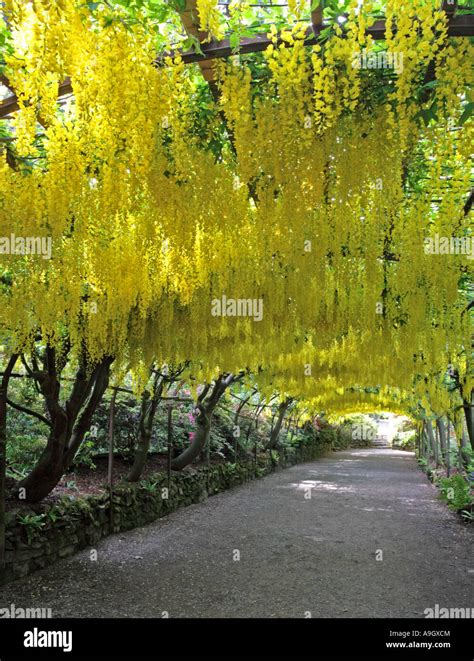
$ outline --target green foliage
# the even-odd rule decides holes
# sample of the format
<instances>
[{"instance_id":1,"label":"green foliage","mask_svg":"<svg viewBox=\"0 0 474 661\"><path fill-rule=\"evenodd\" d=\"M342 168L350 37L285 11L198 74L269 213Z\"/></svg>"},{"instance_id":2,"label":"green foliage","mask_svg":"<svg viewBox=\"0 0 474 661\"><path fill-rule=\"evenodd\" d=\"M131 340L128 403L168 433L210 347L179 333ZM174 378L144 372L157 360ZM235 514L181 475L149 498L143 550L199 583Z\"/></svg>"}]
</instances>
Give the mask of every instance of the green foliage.
<instances>
[{"instance_id":1,"label":"green foliage","mask_svg":"<svg viewBox=\"0 0 474 661\"><path fill-rule=\"evenodd\" d=\"M469 476L471 481L474 481L474 451L469 447L464 447L462 450L463 460L464 458L465 467L466 471Z\"/></svg>"},{"instance_id":2,"label":"green foliage","mask_svg":"<svg viewBox=\"0 0 474 661\"><path fill-rule=\"evenodd\" d=\"M14 479L23 479L32 470L39 458L45 446L45 438L32 435L25 434L18 436L14 436L7 445L7 475Z\"/></svg>"},{"instance_id":3,"label":"green foliage","mask_svg":"<svg viewBox=\"0 0 474 661\"><path fill-rule=\"evenodd\" d=\"M406 432L399 431L395 436L392 441L393 447L397 447L401 448L405 450L409 450L413 451L415 448L417 435L416 431L412 430L410 431L404 431Z\"/></svg>"},{"instance_id":4,"label":"green foliage","mask_svg":"<svg viewBox=\"0 0 474 661\"><path fill-rule=\"evenodd\" d=\"M466 104L466 105L459 121L460 125L462 125L470 118L474 115L474 103L470 102Z\"/></svg>"},{"instance_id":5,"label":"green foliage","mask_svg":"<svg viewBox=\"0 0 474 661\"><path fill-rule=\"evenodd\" d=\"M41 455L47 440L48 428L44 423L32 416L9 407L7 421L7 476L16 479L23 479L32 469ZM29 409L41 413L38 409L38 392L30 378L12 379L9 391L9 398L16 403Z\"/></svg>"},{"instance_id":6,"label":"green foliage","mask_svg":"<svg viewBox=\"0 0 474 661\"><path fill-rule=\"evenodd\" d=\"M371 445L377 434L377 424L371 416L364 414L354 414L343 418L337 430L335 441L335 448L342 449L349 447L366 447Z\"/></svg>"},{"instance_id":7,"label":"green foliage","mask_svg":"<svg viewBox=\"0 0 474 661\"><path fill-rule=\"evenodd\" d=\"M73 467L86 467L93 470L97 467L93 459L96 452L96 445L94 441L90 436L90 433L87 433L84 441L81 445L75 457Z\"/></svg>"},{"instance_id":8,"label":"green foliage","mask_svg":"<svg viewBox=\"0 0 474 661\"><path fill-rule=\"evenodd\" d=\"M36 532L43 528L45 524L46 515L45 513L37 514L20 514L17 515L17 519L23 527L25 531L27 538L29 544L30 544Z\"/></svg>"},{"instance_id":9,"label":"green foliage","mask_svg":"<svg viewBox=\"0 0 474 661\"><path fill-rule=\"evenodd\" d=\"M0 12L0 73L2 73L5 65L5 61L1 55L2 54L11 54L13 49L12 50L11 37L12 37L11 32L7 27L7 25L4 16Z\"/></svg>"},{"instance_id":10,"label":"green foliage","mask_svg":"<svg viewBox=\"0 0 474 661\"><path fill-rule=\"evenodd\" d=\"M227 410L220 408L214 413L210 434L210 447L211 453L214 453L224 458L233 455L233 443L234 439L232 434L233 426L232 414Z\"/></svg>"},{"instance_id":11,"label":"green foliage","mask_svg":"<svg viewBox=\"0 0 474 661\"><path fill-rule=\"evenodd\" d=\"M461 513L462 518L468 523L472 523L474 520L474 511L462 510Z\"/></svg>"},{"instance_id":12,"label":"green foliage","mask_svg":"<svg viewBox=\"0 0 474 661\"><path fill-rule=\"evenodd\" d=\"M114 443L115 450L125 458L132 458L134 455L134 449L138 433L138 424L140 413L140 402L130 397L126 399L121 397L117 398L115 410ZM101 403L94 415L91 431L94 429L94 434L90 433L86 440L94 443L95 453L106 453L108 450L108 436L107 432L110 407L110 394ZM92 447L89 452L92 454Z\"/></svg>"},{"instance_id":13,"label":"green foliage","mask_svg":"<svg viewBox=\"0 0 474 661\"><path fill-rule=\"evenodd\" d=\"M334 448L342 450L347 448L351 446L352 440L352 434L351 429L349 425L341 425L338 429L334 441Z\"/></svg>"},{"instance_id":14,"label":"green foliage","mask_svg":"<svg viewBox=\"0 0 474 661\"><path fill-rule=\"evenodd\" d=\"M151 480L141 480L139 484L140 484L140 487L149 493L156 493L159 488L159 483L158 481L154 481L150 479Z\"/></svg>"},{"instance_id":15,"label":"green foliage","mask_svg":"<svg viewBox=\"0 0 474 661\"><path fill-rule=\"evenodd\" d=\"M280 462L280 454L275 450L271 450L270 453L271 460L274 465L278 465Z\"/></svg>"},{"instance_id":16,"label":"green foliage","mask_svg":"<svg viewBox=\"0 0 474 661\"><path fill-rule=\"evenodd\" d=\"M398 425L397 430L399 432L416 431L416 428L413 421L411 419L407 418L402 420L402 422Z\"/></svg>"},{"instance_id":17,"label":"green foliage","mask_svg":"<svg viewBox=\"0 0 474 661\"><path fill-rule=\"evenodd\" d=\"M338 434L336 428L326 428L319 431L318 435L322 442L327 443L331 443L334 445L337 441Z\"/></svg>"},{"instance_id":18,"label":"green foliage","mask_svg":"<svg viewBox=\"0 0 474 661\"><path fill-rule=\"evenodd\" d=\"M470 483L459 473L448 478L441 478L438 483L438 486L440 490L440 498L448 504L449 509L456 511L465 509L474 502L471 495Z\"/></svg>"}]
</instances>

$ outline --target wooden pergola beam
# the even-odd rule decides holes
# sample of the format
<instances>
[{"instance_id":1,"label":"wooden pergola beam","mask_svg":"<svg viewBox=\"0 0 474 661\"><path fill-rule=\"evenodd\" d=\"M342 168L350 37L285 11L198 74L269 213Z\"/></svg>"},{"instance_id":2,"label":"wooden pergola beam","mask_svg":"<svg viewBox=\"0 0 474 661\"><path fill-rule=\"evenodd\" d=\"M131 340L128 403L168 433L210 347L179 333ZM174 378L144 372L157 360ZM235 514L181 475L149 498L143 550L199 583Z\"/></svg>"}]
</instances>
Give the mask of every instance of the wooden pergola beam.
<instances>
[{"instance_id":1,"label":"wooden pergola beam","mask_svg":"<svg viewBox=\"0 0 474 661\"><path fill-rule=\"evenodd\" d=\"M324 1L320 0L320 2L316 9L312 10L311 9L312 4L312 0L309 0L311 15L311 21L313 33L317 34L323 24L323 17Z\"/></svg>"},{"instance_id":2,"label":"wooden pergola beam","mask_svg":"<svg viewBox=\"0 0 474 661\"><path fill-rule=\"evenodd\" d=\"M19 106L16 95L13 95L0 102L0 118L3 118L19 109ZM58 87L58 97L62 97L73 92L70 78L68 76ZM6 76L2 76L1 81L6 87L10 88L10 84Z\"/></svg>"},{"instance_id":3,"label":"wooden pergola beam","mask_svg":"<svg viewBox=\"0 0 474 661\"><path fill-rule=\"evenodd\" d=\"M192 51L183 52L177 51L166 53L154 60L158 66L162 66L165 57L180 55L185 63L200 62L206 60L229 57L236 54L236 49L231 47L228 39L201 45L202 54ZM455 37L474 37L474 14L464 14L466 15L455 16L449 21L448 36ZM238 54L248 54L265 50L272 42L265 33L249 38L242 38L238 50ZM385 20L379 20L366 30L366 34L371 35L374 40L385 40ZM306 31L306 45L310 46L317 43L320 34L327 26L309 26ZM280 38L277 43L284 43Z\"/></svg>"},{"instance_id":4,"label":"wooden pergola beam","mask_svg":"<svg viewBox=\"0 0 474 661\"><path fill-rule=\"evenodd\" d=\"M163 66L166 57L172 57L180 55L185 63L201 63L209 60L229 57L236 54L236 50L230 46L230 40L226 39L201 45L202 54L192 51L182 52L178 50L161 55L154 60L155 66ZM448 30L448 36L455 37L474 37L474 14L463 14L465 15L453 16L450 20ZM238 51L239 54L247 54L264 51L271 42L267 35L263 34L241 39ZM13 95L0 103L0 120L18 109L17 97ZM319 25L312 25L307 28L306 35L306 45L310 46L317 43L320 33L327 26ZM375 40L383 40L385 36L385 20L378 20L366 32ZM73 92L70 79L66 79L59 85L58 96L60 97ZM280 38L277 43L284 43Z\"/></svg>"},{"instance_id":5,"label":"wooden pergola beam","mask_svg":"<svg viewBox=\"0 0 474 661\"><path fill-rule=\"evenodd\" d=\"M207 37L206 33L199 30L198 14L196 0L187 0L185 9L179 12L180 17L187 35L194 37L202 44ZM203 60L198 63L204 78L209 85L212 94L215 100L217 100L217 88L214 79L214 71L211 62L208 60Z\"/></svg>"}]
</instances>

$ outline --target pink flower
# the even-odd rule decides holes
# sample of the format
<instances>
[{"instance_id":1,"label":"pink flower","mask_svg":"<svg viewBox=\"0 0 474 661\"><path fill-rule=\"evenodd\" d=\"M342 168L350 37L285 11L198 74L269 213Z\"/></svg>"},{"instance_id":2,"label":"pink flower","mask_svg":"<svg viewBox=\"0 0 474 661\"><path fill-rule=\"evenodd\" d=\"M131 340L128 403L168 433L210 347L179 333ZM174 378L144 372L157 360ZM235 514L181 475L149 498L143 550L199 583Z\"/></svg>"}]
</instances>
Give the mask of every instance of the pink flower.
<instances>
[{"instance_id":1,"label":"pink flower","mask_svg":"<svg viewBox=\"0 0 474 661\"><path fill-rule=\"evenodd\" d=\"M195 419L193 413L188 413L188 420L193 424L195 423Z\"/></svg>"},{"instance_id":2,"label":"pink flower","mask_svg":"<svg viewBox=\"0 0 474 661\"><path fill-rule=\"evenodd\" d=\"M189 432L189 436L190 442L193 442L195 437L196 432Z\"/></svg>"}]
</instances>

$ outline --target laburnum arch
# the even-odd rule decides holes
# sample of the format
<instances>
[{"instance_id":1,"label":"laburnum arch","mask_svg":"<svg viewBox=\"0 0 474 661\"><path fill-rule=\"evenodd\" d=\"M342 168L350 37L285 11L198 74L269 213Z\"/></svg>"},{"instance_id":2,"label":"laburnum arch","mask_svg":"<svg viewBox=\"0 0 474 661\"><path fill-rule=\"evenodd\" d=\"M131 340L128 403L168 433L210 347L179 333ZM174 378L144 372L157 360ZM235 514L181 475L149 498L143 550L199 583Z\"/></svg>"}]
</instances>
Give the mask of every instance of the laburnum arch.
<instances>
[{"instance_id":1,"label":"laburnum arch","mask_svg":"<svg viewBox=\"0 0 474 661\"><path fill-rule=\"evenodd\" d=\"M109 381L132 371L138 394L146 388L152 366L167 364L183 377L205 385L198 398L203 441L216 400L231 384L250 372L263 393L278 392L281 403L297 401L309 417L316 411L344 411L354 406L422 411L428 415L464 411L472 444L472 231L469 218L472 201L472 54L473 16L455 2L440 5L429 0L312 4L291 1L278 25L252 35L246 2L230 2L224 14L215 0L178 3L172 7L153 2L4 1L2 71L0 191L1 281L0 331L5 365L1 389L0 419L4 446L8 378L18 363L36 383L46 402L50 435L43 459L23 484L34 501L53 489L79 448ZM11 247L19 238L48 239L51 254L20 254ZM75 366L74 384L61 404L61 373L67 363ZM229 300L261 305L262 314L233 315ZM448 256L434 253L441 240L461 248ZM447 374L457 387L446 389ZM221 314L211 313L218 300Z\"/></svg>"}]
</instances>

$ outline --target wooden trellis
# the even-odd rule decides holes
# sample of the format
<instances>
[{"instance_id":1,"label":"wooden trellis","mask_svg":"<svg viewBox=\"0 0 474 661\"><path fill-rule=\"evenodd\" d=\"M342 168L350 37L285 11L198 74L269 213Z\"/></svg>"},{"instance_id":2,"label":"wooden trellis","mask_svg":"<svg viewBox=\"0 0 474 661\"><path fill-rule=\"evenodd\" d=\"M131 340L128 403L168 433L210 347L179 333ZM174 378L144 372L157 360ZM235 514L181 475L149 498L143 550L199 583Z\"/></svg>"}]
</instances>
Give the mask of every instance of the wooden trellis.
<instances>
[{"instance_id":1,"label":"wooden trellis","mask_svg":"<svg viewBox=\"0 0 474 661\"><path fill-rule=\"evenodd\" d=\"M210 85L214 97L216 93L210 61L214 59L226 58L238 53L242 55L264 51L270 45L271 41L266 33L259 34L249 38L241 38L238 49L231 47L229 39L204 43L205 35L199 31L195 0L188 0L186 9L180 14L184 29L189 36L196 37L200 43L201 54L193 49L183 52L177 50L159 55L154 61L155 66L163 66L167 57L180 55L186 64L198 63L205 79ZM474 37L474 13L470 14L455 15L458 5L457 0L443 0L441 8L448 14L448 35L452 37ZM311 12L311 22L306 31L306 44L309 46L317 44L321 33L328 26L323 24L321 4L319 8ZM8 116L19 108L16 94L12 95L0 102L0 119ZM375 41L385 40L386 24L385 20L378 20L370 27L366 31ZM66 78L58 87L58 98L73 93L71 79ZM2 75L0 81L5 87L12 89L6 76ZM427 79L431 80L433 75L432 70L428 68ZM392 28L396 33L396 24ZM283 43L280 38L276 43Z\"/></svg>"}]
</instances>

